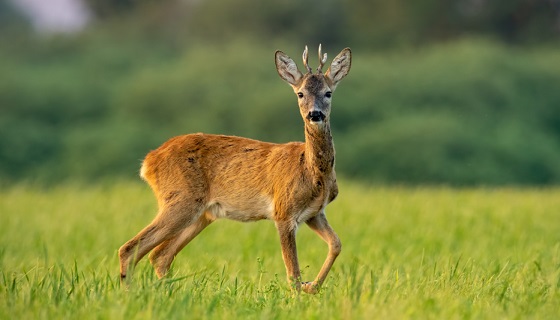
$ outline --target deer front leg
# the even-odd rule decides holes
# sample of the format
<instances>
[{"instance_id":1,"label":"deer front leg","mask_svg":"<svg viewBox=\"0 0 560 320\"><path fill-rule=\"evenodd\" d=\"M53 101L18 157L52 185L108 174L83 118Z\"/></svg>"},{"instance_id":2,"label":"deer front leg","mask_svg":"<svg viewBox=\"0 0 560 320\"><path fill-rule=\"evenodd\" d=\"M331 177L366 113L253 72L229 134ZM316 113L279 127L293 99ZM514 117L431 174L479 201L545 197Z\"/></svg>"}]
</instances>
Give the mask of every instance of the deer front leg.
<instances>
[{"instance_id":1,"label":"deer front leg","mask_svg":"<svg viewBox=\"0 0 560 320\"><path fill-rule=\"evenodd\" d=\"M310 219L306 222L308 226L324 240L329 245L329 251L326 259L321 269L316 278L312 283L303 283L303 290L307 293L313 294L317 293L327 276L334 262L341 251L341 243L339 238L329 224L323 211L320 214Z\"/></svg>"},{"instance_id":2,"label":"deer front leg","mask_svg":"<svg viewBox=\"0 0 560 320\"><path fill-rule=\"evenodd\" d=\"M293 223L289 221L277 221L276 225L280 238L281 250L286 269L288 281L291 285L297 292L301 291L301 275L298 262L296 242L296 234L297 226Z\"/></svg>"}]
</instances>

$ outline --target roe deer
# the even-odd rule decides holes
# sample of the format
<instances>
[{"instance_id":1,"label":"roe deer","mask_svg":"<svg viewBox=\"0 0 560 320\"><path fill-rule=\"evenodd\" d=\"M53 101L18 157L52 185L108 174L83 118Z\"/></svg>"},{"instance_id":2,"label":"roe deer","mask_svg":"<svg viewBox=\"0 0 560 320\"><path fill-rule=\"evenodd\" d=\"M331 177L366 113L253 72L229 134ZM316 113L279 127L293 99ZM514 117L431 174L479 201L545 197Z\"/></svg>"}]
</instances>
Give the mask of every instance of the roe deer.
<instances>
[{"instance_id":1,"label":"roe deer","mask_svg":"<svg viewBox=\"0 0 560 320\"><path fill-rule=\"evenodd\" d=\"M269 143L239 137L197 133L172 138L157 149L148 153L141 167L141 176L151 187L157 199L159 212L153 221L119 249L121 280L125 279L131 265L135 265L143 256L152 251L149 258L158 277L163 277L167 272L175 256L208 225L218 218L227 218L244 222L265 219L274 220L279 235L282 253L289 282L294 290L310 293L317 293L341 250L341 242L327 221L324 209L338 194L335 172L335 153L329 121L331 105L331 96L337 85L349 72L351 65L351 50L347 48L341 51L324 75L322 70L327 58L326 54L322 56L319 45L319 66L315 74L308 64L308 51L306 46L302 57L307 73L301 73L293 60L281 51L275 52L275 62L278 73L283 80L290 84L296 94L305 129L305 142L292 142L284 144ZM313 282L302 282L296 248L296 230L303 221L328 244L329 251L323 266Z\"/></svg>"}]
</instances>

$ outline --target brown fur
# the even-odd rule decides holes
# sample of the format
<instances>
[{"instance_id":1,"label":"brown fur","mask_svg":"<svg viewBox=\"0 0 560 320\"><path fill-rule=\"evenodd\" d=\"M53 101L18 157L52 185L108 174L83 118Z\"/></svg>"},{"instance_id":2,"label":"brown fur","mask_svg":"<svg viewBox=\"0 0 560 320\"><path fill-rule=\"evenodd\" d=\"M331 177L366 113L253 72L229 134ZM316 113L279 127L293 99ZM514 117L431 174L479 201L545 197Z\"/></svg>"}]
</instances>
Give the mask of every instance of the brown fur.
<instances>
[{"instance_id":1,"label":"brown fur","mask_svg":"<svg viewBox=\"0 0 560 320\"><path fill-rule=\"evenodd\" d=\"M207 226L217 218L227 218L240 221L273 220L277 227L288 278L296 289L315 294L325 279L341 248L340 240L327 222L324 209L338 194L334 165L335 153L329 124L330 102L327 92L332 92L338 83L349 71L351 55L349 49L344 49L334 60L326 74L301 74L291 59L281 52L276 53L277 70L281 77L291 85L296 93L300 93L299 106L305 125L305 143L297 142L274 144L238 137L197 133L172 138L146 156L140 174L152 188L158 202L159 212L152 222L119 249L121 279L126 278L129 267L151 251L150 259L159 277L163 277L167 272L176 254ZM302 283L298 263L295 236L298 225L304 222L329 244L329 254L315 281ZM323 121L315 122L307 118L310 111L319 111L326 116ZM331 68L338 77L330 78Z\"/></svg>"}]
</instances>

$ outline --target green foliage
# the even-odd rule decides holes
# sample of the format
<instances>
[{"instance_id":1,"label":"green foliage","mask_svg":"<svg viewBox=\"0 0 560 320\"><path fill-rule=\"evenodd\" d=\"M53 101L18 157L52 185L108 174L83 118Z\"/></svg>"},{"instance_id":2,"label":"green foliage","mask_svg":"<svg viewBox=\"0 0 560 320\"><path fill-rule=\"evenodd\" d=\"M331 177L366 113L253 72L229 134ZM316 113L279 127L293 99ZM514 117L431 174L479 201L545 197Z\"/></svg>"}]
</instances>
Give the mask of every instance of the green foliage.
<instances>
[{"instance_id":1,"label":"green foliage","mask_svg":"<svg viewBox=\"0 0 560 320\"><path fill-rule=\"evenodd\" d=\"M128 292L119 283L117 249L151 220L156 211L156 205L148 187L138 182L122 182L83 185L70 183L47 189L20 184L0 191L0 279L0 318L115 319L178 318L218 319L247 318L286 319L302 318L363 319L372 317L383 319L419 318L471 318L476 319L521 318L549 319L560 313L560 227L555 222L560 201L560 189L514 189L374 188L342 180L340 197L327 208L330 222L342 239L343 249L319 296L293 295L287 287L277 234L272 223L266 221L244 224L223 220L216 221L178 255L169 277L157 281L148 262L142 259L135 272ZM305 279L312 279L319 270L328 246L305 226L298 231L299 256Z\"/></svg>"},{"instance_id":2,"label":"green foliage","mask_svg":"<svg viewBox=\"0 0 560 320\"><path fill-rule=\"evenodd\" d=\"M149 49L135 39L109 44L105 39L98 40L92 35L85 46L77 39L54 39L23 55L17 55L6 48L0 67L3 75L0 79L0 132L4 138L0 143L0 176L5 181L28 178L54 182L69 178L88 179L112 175L135 176L144 155L172 136L199 131L246 136L267 141L282 142L303 139L302 124L291 89L276 76L273 60L273 51L249 41L238 40L219 44L200 44L178 50L157 42ZM355 49L353 68L349 76L335 93L332 118L339 173L364 180L394 183L427 183L465 185L488 184L554 184L560 181L560 93L556 85L560 80L556 48L518 49L480 40L466 40L402 52L374 53ZM286 47L285 52L297 57L301 48Z\"/></svg>"},{"instance_id":3,"label":"green foliage","mask_svg":"<svg viewBox=\"0 0 560 320\"><path fill-rule=\"evenodd\" d=\"M87 0L94 13L101 21L135 20L136 28L141 27L143 32L151 32L155 29L162 31L161 35L177 39L188 36L207 41L221 41L241 36L266 41L272 38L288 39L293 42L320 39L324 44L345 46L349 43L354 47L358 44L370 48L396 47L411 44L422 44L465 36L491 36L508 43L529 44L558 41L559 32L557 24L559 9L559 0L468 1L462 0L434 0L412 1L405 0L375 1L348 0L343 2L331 0L317 1L271 0L266 2L251 0L228 1L224 0L189 1L173 0Z\"/></svg>"},{"instance_id":4,"label":"green foliage","mask_svg":"<svg viewBox=\"0 0 560 320\"><path fill-rule=\"evenodd\" d=\"M536 0L490 1L438 0L409 1L405 0L381 1L369 1L349 0L345 10L352 18L347 20L347 28L358 31L350 35L354 41L360 43L366 43L370 46L399 46L411 43L422 44L429 42L453 39L466 35L487 36L494 37L509 43L532 43L553 42L558 39L558 29L554 26L558 18L558 1Z\"/></svg>"},{"instance_id":5,"label":"green foliage","mask_svg":"<svg viewBox=\"0 0 560 320\"><path fill-rule=\"evenodd\" d=\"M362 176L366 175L383 181L451 183L458 184L484 183L489 184L538 184L557 183L560 176L557 164L560 159L558 125L560 94L554 87L560 79L560 70L546 50L529 52L498 46L488 42L465 41L404 54L376 56L370 58L359 68L354 68L351 76L340 94L348 107L336 109L333 120L344 133L337 141L352 141L338 144L339 168L344 172Z\"/></svg>"},{"instance_id":6,"label":"green foliage","mask_svg":"<svg viewBox=\"0 0 560 320\"><path fill-rule=\"evenodd\" d=\"M273 0L265 2L250 0L229 1L219 0L207 0L192 8L193 12L189 16L187 24L189 32L197 37L224 40L241 35L254 37L258 39L265 39L280 32L283 38L292 39L319 39L324 43L341 43L346 35L344 31L348 17L339 2L331 0L322 1L320 4L311 0Z\"/></svg>"}]
</instances>

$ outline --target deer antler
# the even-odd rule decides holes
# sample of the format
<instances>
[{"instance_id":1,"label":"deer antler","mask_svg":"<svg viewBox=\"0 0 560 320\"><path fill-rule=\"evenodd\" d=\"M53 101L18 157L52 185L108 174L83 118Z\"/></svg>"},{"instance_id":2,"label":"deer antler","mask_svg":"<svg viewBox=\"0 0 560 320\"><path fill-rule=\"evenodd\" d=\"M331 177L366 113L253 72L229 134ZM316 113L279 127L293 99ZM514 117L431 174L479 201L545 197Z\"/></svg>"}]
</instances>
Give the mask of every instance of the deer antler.
<instances>
[{"instance_id":1,"label":"deer antler","mask_svg":"<svg viewBox=\"0 0 560 320\"><path fill-rule=\"evenodd\" d=\"M322 55L321 45L320 43L318 51L319 61L319 65L317 69L318 72L321 73L322 73L322 69L327 60L327 55L326 53Z\"/></svg>"},{"instance_id":2,"label":"deer antler","mask_svg":"<svg viewBox=\"0 0 560 320\"><path fill-rule=\"evenodd\" d=\"M308 64L308 48L309 47L305 46L305 49L303 53L303 60L305 68L307 69L309 73L312 73L312 69Z\"/></svg>"}]
</instances>

